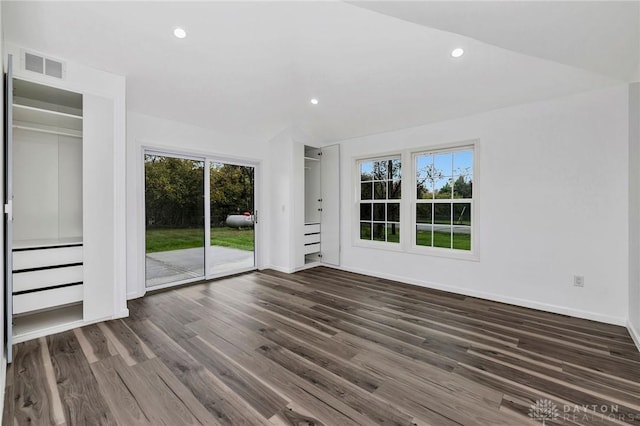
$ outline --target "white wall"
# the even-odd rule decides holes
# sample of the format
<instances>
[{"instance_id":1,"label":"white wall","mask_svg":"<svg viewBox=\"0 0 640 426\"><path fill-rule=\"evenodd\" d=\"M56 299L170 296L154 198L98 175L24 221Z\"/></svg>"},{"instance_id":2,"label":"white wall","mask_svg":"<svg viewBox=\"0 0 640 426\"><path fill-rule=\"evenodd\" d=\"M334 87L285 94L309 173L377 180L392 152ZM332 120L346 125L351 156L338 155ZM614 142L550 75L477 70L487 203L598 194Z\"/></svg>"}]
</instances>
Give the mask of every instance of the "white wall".
<instances>
[{"instance_id":1,"label":"white wall","mask_svg":"<svg viewBox=\"0 0 640 426\"><path fill-rule=\"evenodd\" d=\"M127 187L127 298L141 297L144 293L144 218L143 203L144 199L142 146L170 151L214 156L221 159L235 159L259 163L256 178L256 186L257 190L256 207L259 211L259 222L268 221L267 197L264 193L268 188L264 185L268 160L268 143L264 140L252 140L242 136L225 134L183 123L158 118L134 112L127 112L127 173L126 177ZM257 242L258 254L258 266L270 264L267 257L270 248L262 243L268 240L262 232Z\"/></svg>"},{"instance_id":2,"label":"white wall","mask_svg":"<svg viewBox=\"0 0 640 426\"><path fill-rule=\"evenodd\" d=\"M295 187L294 182L295 156L294 151L295 143L292 137L291 129L286 129L268 141L269 151L269 162L270 166L268 182L268 193L270 217L268 221L267 248L269 252L269 267L284 272L293 272L294 244L295 232L297 228L294 224L295 220Z\"/></svg>"},{"instance_id":3,"label":"white wall","mask_svg":"<svg viewBox=\"0 0 640 426\"><path fill-rule=\"evenodd\" d=\"M345 269L530 307L618 324L626 324L628 315L628 159L628 90L624 86L493 111L460 119L349 140L341 142L342 265ZM480 261L471 261L358 247L352 245L355 231L351 225L354 205L353 170L355 157L479 138L479 192L476 196L480 213L474 226L479 227ZM585 288L572 287L573 274L585 276Z\"/></svg>"},{"instance_id":4,"label":"white wall","mask_svg":"<svg viewBox=\"0 0 640 426\"><path fill-rule=\"evenodd\" d=\"M637 345L640 350L640 83L636 82L629 85L629 330Z\"/></svg>"}]
</instances>

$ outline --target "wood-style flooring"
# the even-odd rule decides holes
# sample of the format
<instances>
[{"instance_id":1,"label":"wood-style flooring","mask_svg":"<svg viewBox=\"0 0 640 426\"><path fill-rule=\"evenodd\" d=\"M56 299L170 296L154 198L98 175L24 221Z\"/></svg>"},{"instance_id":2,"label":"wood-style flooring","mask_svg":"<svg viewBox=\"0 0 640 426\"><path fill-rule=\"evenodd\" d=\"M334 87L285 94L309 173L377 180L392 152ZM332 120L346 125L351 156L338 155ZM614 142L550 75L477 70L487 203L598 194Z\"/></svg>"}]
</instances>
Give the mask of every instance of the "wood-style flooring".
<instances>
[{"instance_id":1,"label":"wood-style flooring","mask_svg":"<svg viewBox=\"0 0 640 426\"><path fill-rule=\"evenodd\" d=\"M317 268L289 275L268 270L153 294L129 303L130 317L89 326L16 345L14 360L8 371L3 424L80 425L377 425L500 425L544 424L640 424L640 355L624 328L442 292L324 268Z\"/></svg>"}]
</instances>

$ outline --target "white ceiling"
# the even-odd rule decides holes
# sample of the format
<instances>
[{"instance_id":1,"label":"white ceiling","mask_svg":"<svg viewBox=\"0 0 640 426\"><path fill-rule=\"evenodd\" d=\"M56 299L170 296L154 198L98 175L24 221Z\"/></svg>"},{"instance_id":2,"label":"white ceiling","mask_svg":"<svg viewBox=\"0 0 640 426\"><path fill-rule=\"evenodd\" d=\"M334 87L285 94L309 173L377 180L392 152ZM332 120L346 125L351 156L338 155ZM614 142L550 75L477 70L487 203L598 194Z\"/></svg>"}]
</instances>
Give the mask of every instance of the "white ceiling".
<instances>
[{"instance_id":1,"label":"white ceiling","mask_svg":"<svg viewBox=\"0 0 640 426\"><path fill-rule=\"evenodd\" d=\"M383 2L356 6L340 2L155 2L1 2L5 40L55 56L127 76L127 103L130 110L188 123L258 140L266 140L285 128L294 125L322 141L332 141L454 118L497 108L603 87L631 80L638 67L638 4L600 4L592 10L581 2L547 4L546 13L527 4L526 13L511 4L500 10L495 3L471 4ZM181 41L172 36L174 26L184 26L189 36ZM460 45L467 53L460 59L451 58L449 52ZM590 53L575 47L587 39ZM321 100L316 107L308 102L312 96ZM572 3L580 12L572 19Z\"/></svg>"}]
</instances>

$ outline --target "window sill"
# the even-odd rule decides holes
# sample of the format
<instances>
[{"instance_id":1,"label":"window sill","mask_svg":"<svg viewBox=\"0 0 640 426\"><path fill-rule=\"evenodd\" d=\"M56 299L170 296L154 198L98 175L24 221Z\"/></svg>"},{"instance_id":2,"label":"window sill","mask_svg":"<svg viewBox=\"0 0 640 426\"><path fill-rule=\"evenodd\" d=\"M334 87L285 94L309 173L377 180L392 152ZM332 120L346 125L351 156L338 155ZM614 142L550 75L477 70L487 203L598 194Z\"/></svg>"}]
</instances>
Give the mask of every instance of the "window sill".
<instances>
[{"instance_id":1,"label":"window sill","mask_svg":"<svg viewBox=\"0 0 640 426\"><path fill-rule=\"evenodd\" d=\"M382 241L362 240L358 239L353 242L352 246L360 248L371 248L381 250L399 252L404 252L404 250L401 243L394 243Z\"/></svg>"},{"instance_id":2,"label":"window sill","mask_svg":"<svg viewBox=\"0 0 640 426\"><path fill-rule=\"evenodd\" d=\"M430 247L417 246L413 246L406 251L412 254L417 254L425 256L430 256L446 258L457 260L473 261L478 262L480 261L479 255L476 250L476 252L472 252L463 250L447 249L442 249Z\"/></svg>"}]
</instances>

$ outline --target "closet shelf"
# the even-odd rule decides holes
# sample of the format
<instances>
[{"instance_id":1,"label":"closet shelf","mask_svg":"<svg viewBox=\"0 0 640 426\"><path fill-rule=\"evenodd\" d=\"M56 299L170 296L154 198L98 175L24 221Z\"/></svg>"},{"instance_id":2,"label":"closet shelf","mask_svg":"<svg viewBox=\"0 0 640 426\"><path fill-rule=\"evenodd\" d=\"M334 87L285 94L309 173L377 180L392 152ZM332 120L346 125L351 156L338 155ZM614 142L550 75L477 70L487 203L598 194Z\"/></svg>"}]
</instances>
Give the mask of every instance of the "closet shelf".
<instances>
[{"instance_id":1,"label":"closet shelf","mask_svg":"<svg viewBox=\"0 0 640 426\"><path fill-rule=\"evenodd\" d=\"M82 124L83 116L71 114L25 105L13 104L13 117L15 121L23 123L38 123L38 127L53 127L61 129L66 129L80 131L82 130Z\"/></svg>"},{"instance_id":2,"label":"closet shelf","mask_svg":"<svg viewBox=\"0 0 640 426\"><path fill-rule=\"evenodd\" d=\"M319 158L307 157L306 156L304 157L305 161L318 161L319 163L320 159Z\"/></svg>"},{"instance_id":3,"label":"closet shelf","mask_svg":"<svg viewBox=\"0 0 640 426\"><path fill-rule=\"evenodd\" d=\"M14 120L12 127L15 129L26 130L41 133L51 134L61 136L65 136L77 138L82 138L82 130L66 129L54 126L50 126L42 125L37 123L23 122Z\"/></svg>"}]
</instances>

